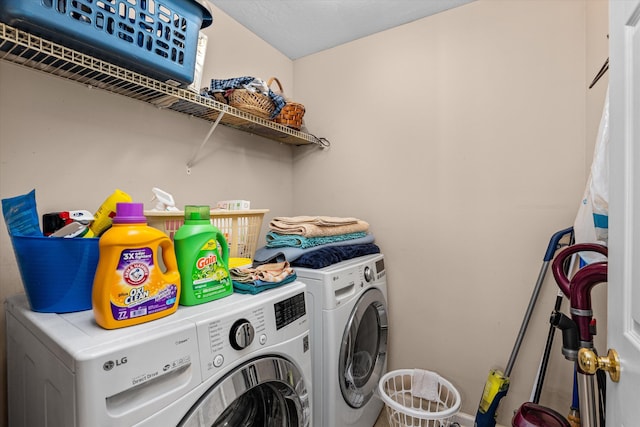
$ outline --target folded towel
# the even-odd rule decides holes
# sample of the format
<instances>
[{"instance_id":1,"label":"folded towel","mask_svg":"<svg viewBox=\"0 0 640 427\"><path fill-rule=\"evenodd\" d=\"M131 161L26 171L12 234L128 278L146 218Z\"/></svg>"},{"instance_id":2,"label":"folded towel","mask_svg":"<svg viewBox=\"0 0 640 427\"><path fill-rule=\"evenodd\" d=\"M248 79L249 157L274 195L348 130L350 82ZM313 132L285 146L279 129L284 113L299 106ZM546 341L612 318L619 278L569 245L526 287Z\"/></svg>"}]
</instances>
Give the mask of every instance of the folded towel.
<instances>
[{"instance_id":1,"label":"folded towel","mask_svg":"<svg viewBox=\"0 0 640 427\"><path fill-rule=\"evenodd\" d=\"M247 283L233 281L234 292L245 294L255 294L287 284L292 282L296 280L297 276L295 272L293 272L281 281L277 282L267 282L259 280Z\"/></svg>"},{"instance_id":2,"label":"folded towel","mask_svg":"<svg viewBox=\"0 0 640 427\"><path fill-rule=\"evenodd\" d=\"M345 217L314 216L313 216L298 216L294 217L276 217L270 222L273 224L277 224L282 227L292 226L296 226L300 224L313 224L321 226L333 226L353 224L357 223L359 221L357 218Z\"/></svg>"},{"instance_id":3,"label":"folded towel","mask_svg":"<svg viewBox=\"0 0 640 427\"><path fill-rule=\"evenodd\" d=\"M368 231L369 225L367 222L354 218L345 218L318 216L319 217L302 216L297 217L277 217L271 220L269 225L270 229L276 233L290 235L295 234L309 237L332 236L351 233Z\"/></svg>"},{"instance_id":4,"label":"folded towel","mask_svg":"<svg viewBox=\"0 0 640 427\"><path fill-rule=\"evenodd\" d=\"M412 375L412 396L435 402L439 402L440 400L438 391L439 377L436 373L419 369L414 369Z\"/></svg>"},{"instance_id":5,"label":"folded towel","mask_svg":"<svg viewBox=\"0 0 640 427\"><path fill-rule=\"evenodd\" d=\"M321 247L327 247L351 245L372 243L376 240L373 234L366 234L364 237L346 241L335 242L316 247L308 248L298 248L292 247L272 248L262 247L257 249L254 255L253 262L254 267L264 264L281 262L286 261L292 262L305 254L316 250Z\"/></svg>"},{"instance_id":6,"label":"folded towel","mask_svg":"<svg viewBox=\"0 0 640 427\"><path fill-rule=\"evenodd\" d=\"M263 291L274 288L293 281L298 277L295 272L291 267L288 261L277 263L264 264L254 268L246 268L240 267L231 269L230 274L235 292L242 293L256 294Z\"/></svg>"},{"instance_id":7,"label":"folded towel","mask_svg":"<svg viewBox=\"0 0 640 427\"><path fill-rule=\"evenodd\" d=\"M380 249L376 244L370 244L352 245L324 247L314 250L303 255L291 263L295 267L299 267L315 269L320 269L339 262L357 257L371 254L380 253Z\"/></svg>"},{"instance_id":8,"label":"folded towel","mask_svg":"<svg viewBox=\"0 0 640 427\"><path fill-rule=\"evenodd\" d=\"M267 282L279 282L295 272L293 270L290 266L289 262L283 261L285 262L264 264L254 268L242 268L244 267L232 268L229 272L232 280L237 282L248 283L256 281Z\"/></svg>"},{"instance_id":9,"label":"folded towel","mask_svg":"<svg viewBox=\"0 0 640 427\"><path fill-rule=\"evenodd\" d=\"M293 247L308 248L341 241L357 239L366 236L366 232L359 232L330 236L308 237L296 234L286 235L282 235L272 231L266 234L267 247L271 248L282 247Z\"/></svg>"}]
</instances>

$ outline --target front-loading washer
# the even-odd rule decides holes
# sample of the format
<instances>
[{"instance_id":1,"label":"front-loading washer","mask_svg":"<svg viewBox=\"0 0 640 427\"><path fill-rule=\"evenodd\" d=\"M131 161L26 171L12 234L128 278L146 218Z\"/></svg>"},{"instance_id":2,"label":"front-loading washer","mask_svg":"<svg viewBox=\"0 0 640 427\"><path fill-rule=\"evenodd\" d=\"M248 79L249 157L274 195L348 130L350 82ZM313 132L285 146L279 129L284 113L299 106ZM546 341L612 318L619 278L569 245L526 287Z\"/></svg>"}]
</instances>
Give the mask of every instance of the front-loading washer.
<instances>
[{"instance_id":1,"label":"front-loading washer","mask_svg":"<svg viewBox=\"0 0 640 427\"><path fill-rule=\"evenodd\" d=\"M373 254L337 263L321 269L295 268L298 278L307 285L308 304L310 317L313 372L313 427L370 427L374 425L383 407L383 403L375 394L380 379L387 369L388 320L386 271L383 254Z\"/></svg>"},{"instance_id":2,"label":"front-loading washer","mask_svg":"<svg viewBox=\"0 0 640 427\"><path fill-rule=\"evenodd\" d=\"M171 316L123 329L104 330L95 323L92 311L62 314L37 313L30 310L24 294L11 297L6 300L9 424L13 427L48 426L52 427L147 426L160 427L189 426L309 426L311 422L311 361L305 284L294 282L256 295L233 294L220 300L192 307L181 307Z\"/></svg>"}]
</instances>

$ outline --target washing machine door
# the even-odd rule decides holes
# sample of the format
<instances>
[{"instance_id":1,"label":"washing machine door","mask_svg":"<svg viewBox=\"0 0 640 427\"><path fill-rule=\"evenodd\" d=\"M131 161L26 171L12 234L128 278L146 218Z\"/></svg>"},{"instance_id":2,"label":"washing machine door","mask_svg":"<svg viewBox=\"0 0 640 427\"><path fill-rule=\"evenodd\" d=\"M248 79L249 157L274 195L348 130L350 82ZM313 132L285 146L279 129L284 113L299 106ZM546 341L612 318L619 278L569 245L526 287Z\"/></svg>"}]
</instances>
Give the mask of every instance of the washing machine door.
<instances>
[{"instance_id":1,"label":"washing machine door","mask_svg":"<svg viewBox=\"0 0 640 427\"><path fill-rule=\"evenodd\" d=\"M362 295L353 309L345 329L340 349L338 374L341 392L346 402L353 408L359 408L365 405L371 398L386 367L386 359L388 324L386 302L383 294L378 288L371 288Z\"/></svg>"},{"instance_id":2,"label":"washing machine door","mask_svg":"<svg viewBox=\"0 0 640 427\"><path fill-rule=\"evenodd\" d=\"M308 427L310 422L309 398L306 384L300 371L292 362L280 357L263 357L242 365L212 387L207 392L180 422L178 426L189 427L251 427Z\"/></svg>"}]
</instances>

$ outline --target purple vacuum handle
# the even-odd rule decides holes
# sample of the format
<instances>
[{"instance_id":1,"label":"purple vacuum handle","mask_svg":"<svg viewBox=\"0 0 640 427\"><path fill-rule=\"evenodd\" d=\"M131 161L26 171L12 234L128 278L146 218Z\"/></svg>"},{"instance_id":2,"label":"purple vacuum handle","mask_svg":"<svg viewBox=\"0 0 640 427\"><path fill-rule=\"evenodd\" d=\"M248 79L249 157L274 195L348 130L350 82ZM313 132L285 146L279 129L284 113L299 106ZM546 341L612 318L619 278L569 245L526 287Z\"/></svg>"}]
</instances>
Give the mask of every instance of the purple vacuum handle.
<instances>
[{"instance_id":1,"label":"purple vacuum handle","mask_svg":"<svg viewBox=\"0 0 640 427\"><path fill-rule=\"evenodd\" d=\"M563 293L567 298L571 298L570 280L565 273L564 264L567 259L574 254L580 252L596 252L608 257L608 247L599 244L583 243L566 247L557 255L552 264L552 271L556 281Z\"/></svg>"},{"instance_id":2,"label":"purple vacuum handle","mask_svg":"<svg viewBox=\"0 0 640 427\"><path fill-rule=\"evenodd\" d=\"M591 291L594 286L600 283L607 282L608 262L595 262L584 267L577 272L573 277L571 281L570 302L572 318L578 326L580 338L581 342L592 342L592 336L590 325L592 318L592 314Z\"/></svg>"}]
</instances>

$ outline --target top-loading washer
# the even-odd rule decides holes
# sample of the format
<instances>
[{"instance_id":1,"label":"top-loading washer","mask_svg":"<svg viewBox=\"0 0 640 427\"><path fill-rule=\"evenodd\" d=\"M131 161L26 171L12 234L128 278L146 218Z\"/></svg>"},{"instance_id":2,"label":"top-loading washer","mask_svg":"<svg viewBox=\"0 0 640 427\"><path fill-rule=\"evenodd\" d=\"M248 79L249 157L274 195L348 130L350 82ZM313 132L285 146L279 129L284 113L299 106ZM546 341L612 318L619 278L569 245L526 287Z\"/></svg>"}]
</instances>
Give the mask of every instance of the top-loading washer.
<instances>
[{"instance_id":1,"label":"top-loading washer","mask_svg":"<svg viewBox=\"0 0 640 427\"><path fill-rule=\"evenodd\" d=\"M295 268L298 278L307 285L308 305L310 314L313 373L313 427L373 427L384 403L374 394L380 379L387 369L388 320L386 271L383 254L374 254L343 261L321 269Z\"/></svg>"},{"instance_id":2,"label":"top-loading washer","mask_svg":"<svg viewBox=\"0 0 640 427\"><path fill-rule=\"evenodd\" d=\"M6 302L9 423L12 427L48 426L52 427L175 426L309 426L311 422L311 362L305 285L299 281L255 295L234 294L223 299L192 307L181 307L173 315L140 325L114 330L101 329L95 322L92 311L62 314L37 313L29 310L25 295L11 296Z\"/></svg>"}]
</instances>

